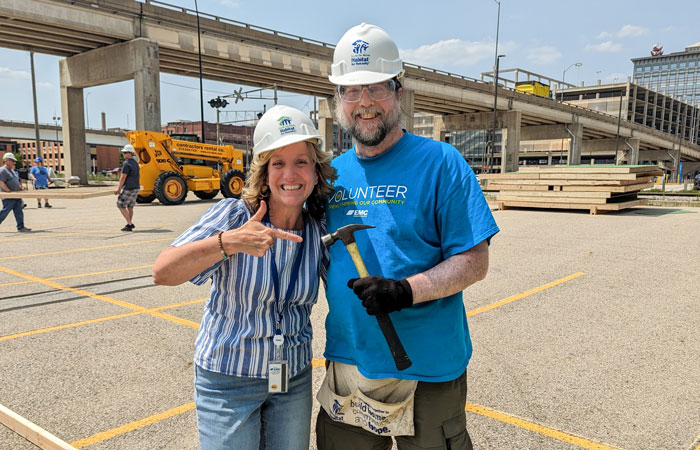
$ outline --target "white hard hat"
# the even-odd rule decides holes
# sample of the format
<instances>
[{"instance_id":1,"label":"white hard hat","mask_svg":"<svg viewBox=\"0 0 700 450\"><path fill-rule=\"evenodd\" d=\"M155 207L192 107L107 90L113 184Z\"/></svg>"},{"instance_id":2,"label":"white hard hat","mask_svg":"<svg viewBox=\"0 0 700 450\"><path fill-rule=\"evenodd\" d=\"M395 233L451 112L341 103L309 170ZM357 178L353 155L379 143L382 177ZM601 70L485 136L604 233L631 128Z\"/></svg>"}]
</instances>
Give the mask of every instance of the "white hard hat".
<instances>
[{"instance_id":1,"label":"white hard hat","mask_svg":"<svg viewBox=\"0 0 700 450\"><path fill-rule=\"evenodd\" d=\"M253 138L254 143L253 154L254 156L264 152L273 150L302 141L309 141L316 144L323 151L323 139L311 120L302 112L292 107L281 105L277 105L266 112L260 119L255 128Z\"/></svg>"},{"instance_id":2,"label":"white hard hat","mask_svg":"<svg viewBox=\"0 0 700 450\"><path fill-rule=\"evenodd\" d=\"M127 153L127 152L131 153L135 155L136 154L135 150L133 146L129 144L128 144L124 146L121 151L123 153Z\"/></svg>"},{"instance_id":3,"label":"white hard hat","mask_svg":"<svg viewBox=\"0 0 700 450\"><path fill-rule=\"evenodd\" d=\"M342 86L374 84L403 75L403 64L400 58L398 49L395 43L385 30L374 25L363 23L348 30L339 41L334 51L333 62L329 79L331 83Z\"/></svg>"},{"instance_id":4,"label":"white hard hat","mask_svg":"<svg viewBox=\"0 0 700 450\"><path fill-rule=\"evenodd\" d=\"M13 153L9 152L8 152L3 155L3 161L7 159L10 159L15 161L16 162L17 160Z\"/></svg>"}]
</instances>

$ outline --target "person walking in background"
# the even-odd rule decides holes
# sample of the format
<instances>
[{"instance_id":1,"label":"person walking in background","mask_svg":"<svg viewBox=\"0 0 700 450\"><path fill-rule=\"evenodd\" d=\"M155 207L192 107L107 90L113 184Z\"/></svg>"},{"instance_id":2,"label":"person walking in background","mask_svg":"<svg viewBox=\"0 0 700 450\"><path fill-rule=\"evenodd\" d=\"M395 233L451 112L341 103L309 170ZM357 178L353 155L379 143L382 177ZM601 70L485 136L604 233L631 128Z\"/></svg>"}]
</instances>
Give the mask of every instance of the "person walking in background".
<instances>
[{"instance_id":1,"label":"person walking in background","mask_svg":"<svg viewBox=\"0 0 700 450\"><path fill-rule=\"evenodd\" d=\"M43 166L43 161L41 157L37 157L34 161L34 166L30 169L29 174L30 179L33 181L34 188L38 190L48 189L48 185L50 181L49 176L49 172L47 168ZM44 205L46 208L50 208L53 206L49 204L47 197L43 200L45 201ZM41 199L37 197L37 207L41 209Z\"/></svg>"},{"instance_id":2,"label":"person walking in background","mask_svg":"<svg viewBox=\"0 0 700 450\"><path fill-rule=\"evenodd\" d=\"M0 169L0 190L3 192L11 192L23 190L18 174L15 170L15 166L17 161L13 153L8 152L3 155L4 164ZM2 198L2 210L0 210L0 223L2 223L12 210L16 221L17 231L22 232L28 232L32 230L24 226L23 206L24 204L22 198Z\"/></svg>"},{"instance_id":3,"label":"person walking in background","mask_svg":"<svg viewBox=\"0 0 700 450\"><path fill-rule=\"evenodd\" d=\"M320 278L324 280L328 254L320 239L325 234L324 207L327 196L333 192L332 183L336 176L330 164L331 154L324 151L322 138L308 117L297 109L279 105L267 111L256 126L254 134L253 160L241 199L223 199L215 205L159 255L154 265L153 275L155 284L177 285L187 281L200 285L212 280L210 297L207 301L195 345L195 399L201 450L308 450L312 401L312 328L309 315L318 295Z\"/></svg>"},{"instance_id":4,"label":"person walking in background","mask_svg":"<svg viewBox=\"0 0 700 450\"><path fill-rule=\"evenodd\" d=\"M396 45L384 29L364 23L348 30L335 47L329 80L336 85L336 120L355 137L356 146L333 160L339 176L326 208L329 233L350 224L365 224L377 227L356 233L356 242L370 276L358 279L348 250L342 245L331 245L326 297L328 301L325 356L330 362L318 396L321 406L316 425L318 450L390 449L394 435L398 449L472 449L472 443L466 428L465 408L467 388L466 370L472 351L462 291L485 277L488 270L488 241L499 231L473 172L461 154L453 146L408 133L400 127L403 65ZM375 316L389 314L412 365L404 370L398 370Z\"/></svg>"},{"instance_id":5,"label":"person walking in background","mask_svg":"<svg viewBox=\"0 0 700 450\"><path fill-rule=\"evenodd\" d=\"M133 210L140 187L140 171L138 163L135 159L135 148L131 145L127 144L121 151L124 157L124 162L121 171L121 175L118 188L114 191L114 195L118 195L117 206L127 223L120 231L132 231L135 227L132 222L133 218Z\"/></svg>"}]
</instances>

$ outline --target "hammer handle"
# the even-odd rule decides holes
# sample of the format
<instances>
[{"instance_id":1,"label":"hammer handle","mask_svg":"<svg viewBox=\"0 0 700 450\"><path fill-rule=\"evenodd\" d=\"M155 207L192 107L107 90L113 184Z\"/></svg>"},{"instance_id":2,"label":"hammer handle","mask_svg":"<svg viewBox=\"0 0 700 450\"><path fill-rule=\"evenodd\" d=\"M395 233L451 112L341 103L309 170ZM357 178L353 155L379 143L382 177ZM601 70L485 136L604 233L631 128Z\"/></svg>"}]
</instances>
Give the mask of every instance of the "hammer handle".
<instances>
[{"instance_id":1,"label":"hammer handle","mask_svg":"<svg viewBox=\"0 0 700 450\"><path fill-rule=\"evenodd\" d=\"M396 366L399 371L404 370L413 365L403 346L392 322L388 314L378 314L375 317L388 345ZM355 242L346 245L358 273L361 278L369 276L368 272L359 252L359 250Z\"/></svg>"}]
</instances>

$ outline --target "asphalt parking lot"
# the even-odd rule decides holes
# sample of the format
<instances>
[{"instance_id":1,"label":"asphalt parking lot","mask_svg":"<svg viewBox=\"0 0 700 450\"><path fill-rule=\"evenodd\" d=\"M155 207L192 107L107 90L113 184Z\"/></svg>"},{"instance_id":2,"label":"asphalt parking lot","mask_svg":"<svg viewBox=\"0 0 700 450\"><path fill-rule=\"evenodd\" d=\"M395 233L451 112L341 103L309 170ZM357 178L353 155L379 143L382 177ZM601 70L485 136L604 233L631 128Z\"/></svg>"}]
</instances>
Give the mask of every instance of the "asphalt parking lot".
<instances>
[{"instance_id":1,"label":"asphalt parking lot","mask_svg":"<svg viewBox=\"0 0 700 450\"><path fill-rule=\"evenodd\" d=\"M647 207L591 217L588 212L517 209L493 212L502 231L492 240L488 278L463 292L475 351L468 372L468 427L476 449L700 450L700 334L697 327L700 314L700 209ZM152 284L151 267L158 253L199 217L215 201L199 201L192 195L180 206L136 205L133 233L118 231L124 225L113 196L78 200L54 200L52 210L40 209L29 199L24 221L33 233L16 233L12 215L0 227L0 404L75 447L94 449L197 449L196 420L192 401L193 345L208 286L163 287ZM321 295L313 313L316 390L323 375L322 356L326 299ZM19 450L38 448L0 424L0 449Z\"/></svg>"}]
</instances>

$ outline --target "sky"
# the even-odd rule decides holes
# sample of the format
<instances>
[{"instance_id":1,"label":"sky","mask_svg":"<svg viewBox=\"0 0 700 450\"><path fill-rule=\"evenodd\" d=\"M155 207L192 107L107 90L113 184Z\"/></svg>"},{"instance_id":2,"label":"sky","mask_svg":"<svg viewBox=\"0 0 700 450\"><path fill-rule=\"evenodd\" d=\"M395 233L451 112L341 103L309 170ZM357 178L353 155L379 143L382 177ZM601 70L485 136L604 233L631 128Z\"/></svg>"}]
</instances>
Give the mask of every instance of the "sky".
<instances>
[{"instance_id":1,"label":"sky","mask_svg":"<svg viewBox=\"0 0 700 450\"><path fill-rule=\"evenodd\" d=\"M632 58L647 56L653 45L661 44L666 54L679 51L700 41L697 19L700 15L700 0L670 0L663 2L644 0L537 1L501 0L497 53L506 55L501 61L500 70L518 68L560 80L566 69L565 82L595 84L598 78L604 83L625 81L632 73ZM323 0L285 2L274 0L199 0L198 5L201 12L334 44L349 28L362 22L372 23L385 29L398 45L402 59L407 62L479 79L481 73L493 70L497 29L498 5L495 0L473 0L449 1L442 0L389 2L358 0L348 3ZM0 120L34 122L29 52L0 48ZM86 124L91 128L100 128L102 112L106 113L107 127L134 128L133 80L84 89ZM199 79L161 73L161 119L164 124L171 121L200 119ZM60 99L58 65L59 57L35 53L39 123L60 124ZM273 100L247 100L228 106L220 117L222 121L239 120L273 104ZM231 93L241 86L204 80L204 100ZM281 92L279 102L307 111L313 110L313 97ZM167 0L169 4L194 9L194 0ZM216 122L216 111L205 103L205 120ZM263 92L262 97L272 97L272 92ZM256 88L243 86L243 92Z\"/></svg>"}]
</instances>

